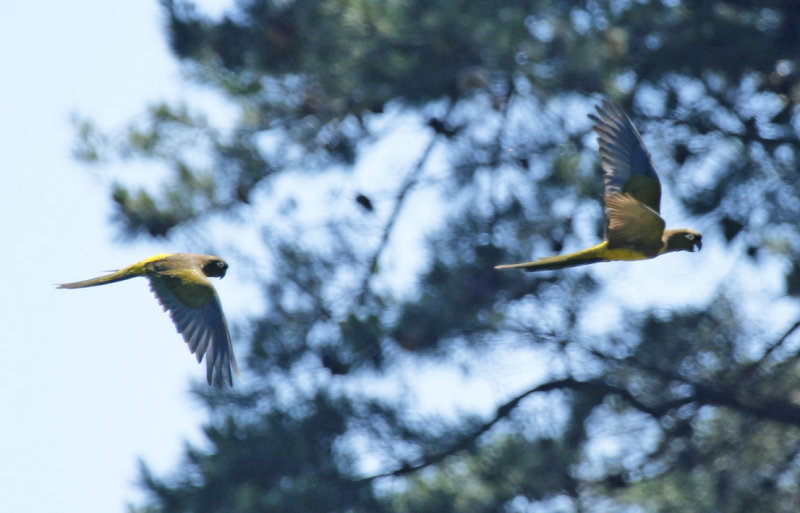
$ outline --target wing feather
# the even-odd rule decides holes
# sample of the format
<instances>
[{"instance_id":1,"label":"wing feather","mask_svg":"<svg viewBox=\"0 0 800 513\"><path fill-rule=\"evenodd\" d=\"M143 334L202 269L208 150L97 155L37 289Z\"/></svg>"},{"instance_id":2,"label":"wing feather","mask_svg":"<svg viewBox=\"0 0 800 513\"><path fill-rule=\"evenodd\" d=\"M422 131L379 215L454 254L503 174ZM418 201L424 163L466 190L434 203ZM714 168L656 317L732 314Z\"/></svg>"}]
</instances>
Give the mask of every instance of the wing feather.
<instances>
[{"instance_id":1,"label":"wing feather","mask_svg":"<svg viewBox=\"0 0 800 513\"><path fill-rule=\"evenodd\" d=\"M207 380L210 385L213 381L218 386L225 384L232 385L232 373L239 374L233 351L232 343L219 298L211 282L197 269L182 269L147 273L151 288L165 311L168 311L177 329L199 362L206 357Z\"/></svg>"},{"instance_id":2,"label":"wing feather","mask_svg":"<svg viewBox=\"0 0 800 513\"><path fill-rule=\"evenodd\" d=\"M657 213L660 211L661 186L650 156L637 129L625 113L611 101L604 100L601 106L597 106L597 114L590 114L598 140L601 163L604 173L605 194L606 198L612 194L627 193Z\"/></svg>"},{"instance_id":3,"label":"wing feather","mask_svg":"<svg viewBox=\"0 0 800 513\"><path fill-rule=\"evenodd\" d=\"M631 195L616 193L606 197L606 202L608 213L607 241L609 249L628 249L640 252L649 257L656 256L663 245L662 238L665 226L665 222L654 210L643 204Z\"/></svg>"}]
</instances>

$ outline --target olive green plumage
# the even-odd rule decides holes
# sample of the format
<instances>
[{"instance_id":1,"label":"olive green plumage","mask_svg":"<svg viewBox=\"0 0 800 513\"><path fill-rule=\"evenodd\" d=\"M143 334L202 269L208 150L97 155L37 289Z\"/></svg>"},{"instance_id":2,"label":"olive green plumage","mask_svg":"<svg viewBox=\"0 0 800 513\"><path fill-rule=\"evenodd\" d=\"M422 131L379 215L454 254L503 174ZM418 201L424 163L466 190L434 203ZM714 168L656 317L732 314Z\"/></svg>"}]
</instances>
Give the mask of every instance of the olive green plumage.
<instances>
[{"instance_id":1,"label":"olive green plumage","mask_svg":"<svg viewBox=\"0 0 800 513\"><path fill-rule=\"evenodd\" d=\"M595 246L570 254L544 258L530 262L497 266L497 269L519 268L528 271L551 270L613 260L639 260L653 258L671 251L692 251L702 248L702 235L698 232L687 228L665 229L665 222L660 215L661 186L650 156L636 128L624 112L611 102L606 100L597 109L597 114L590 114L598 139L601 164L604 172L606 227L606 239Z\"/></svg>"},{"instance_id":2,"label":"olive green plumage","mask_svg":"<svg viewBox=\"0 0 800 513\"><path fill-rule=\"evenodd\" d=\"M217 293L208 277L224 277L228 267L225 261L215 256L183 253L171 254L160 254L141 261L107 275L83 281L61 284L58 288L71 289L97 286L143 276L148 278L150 286L163 308L168 311L177 329L199 362L206 357L207 380L210 385L213 381L218 387L224 384L232 385L232 373L239 374L225 317Z\"/></svg>"}]
</instances>

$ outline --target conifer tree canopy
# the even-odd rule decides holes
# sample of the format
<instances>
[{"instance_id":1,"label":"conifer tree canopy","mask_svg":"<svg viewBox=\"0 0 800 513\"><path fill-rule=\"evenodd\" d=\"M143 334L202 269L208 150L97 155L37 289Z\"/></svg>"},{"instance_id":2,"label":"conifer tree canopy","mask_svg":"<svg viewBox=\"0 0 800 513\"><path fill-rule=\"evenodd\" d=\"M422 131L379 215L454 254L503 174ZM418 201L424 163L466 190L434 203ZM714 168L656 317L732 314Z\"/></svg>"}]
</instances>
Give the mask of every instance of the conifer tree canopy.
<instances>
[{"instance_id":1,"label":"conifer tree canopy","mask_svg":"<svg viewBox=\"0 0 800 513\"><path fill-rule=\"evenodd\" d=\"M240 0L214 18L189 2L164 0L165 35L188 80L220 101L213 106L198 100L153 105L121 132L81 124L79 152L87 160L148 159L159 164L154 176L135 176L115 166L115 222L123 235L179 239L207 230L218 254L251 282L262 305L256 317L230 319L243 378L231 391L198 390L210 412L204 447L190 447L172 474L156 475L143 464L142 479L148 498L135 512L576 512L581 511L796 512L800 501L799 305L800 201L798 134L800 127L800 6L795 0L528 0ZM618 102L636 124L651 151L669 200L661 205L672 220L702 229L704 253L666 255L653 262L607 264L534 275L496 271L492 266L579 248L603 237L602 174L588 114L603 96Z\"/></svg>"}]
</instances>

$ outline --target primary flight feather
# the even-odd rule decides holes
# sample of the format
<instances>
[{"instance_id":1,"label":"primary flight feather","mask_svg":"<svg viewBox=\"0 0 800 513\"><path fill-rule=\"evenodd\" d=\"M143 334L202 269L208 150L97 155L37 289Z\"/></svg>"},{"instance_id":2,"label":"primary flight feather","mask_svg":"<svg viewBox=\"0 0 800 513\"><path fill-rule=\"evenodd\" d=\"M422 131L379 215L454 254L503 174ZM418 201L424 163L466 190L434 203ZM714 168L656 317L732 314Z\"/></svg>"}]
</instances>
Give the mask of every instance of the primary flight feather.
<instances>
[{"instance_id":1,"label":"primary flight feather","mask_svg":"<svg viewBox=\"0 0 800 513\"><path fill-rule=\"evenodd\" d=\"M168 311L177 329L199 362L206 357L207 380L210 385L213 381L219 388L224 384L232 385L232 373L240 376L235 359L230 335L218 295L208 277L223 277L229 265L219 257L199 254L177 253L172 254L160 254L141 261L107 275L87 280L58 285L58 288L71 289L97 286L143 276L149 279L150 287L164 309Z\"/></svg>"},{"instance_id":2,"label":"primary flight feather","mask_svg":"<svg viewBox=\"0 0 800 513\"><path fill-rule=\"evenodd\" d=\"M659 213L660 209L661 187L650 156L637 130L627 115L612 102L605 100L597 109L597 114L590 114L598 139L601 164L604 174L604 198L606 217L606 239L598 245L574 253L544 258L530 262L496 266L497 270L518 268L527 271L552 270L606 261L650 259L671 251L692 251L702 249L702 235L697 231L685 228L675 229L665 229L665 222Z\"/></svg>"}]
</instances>

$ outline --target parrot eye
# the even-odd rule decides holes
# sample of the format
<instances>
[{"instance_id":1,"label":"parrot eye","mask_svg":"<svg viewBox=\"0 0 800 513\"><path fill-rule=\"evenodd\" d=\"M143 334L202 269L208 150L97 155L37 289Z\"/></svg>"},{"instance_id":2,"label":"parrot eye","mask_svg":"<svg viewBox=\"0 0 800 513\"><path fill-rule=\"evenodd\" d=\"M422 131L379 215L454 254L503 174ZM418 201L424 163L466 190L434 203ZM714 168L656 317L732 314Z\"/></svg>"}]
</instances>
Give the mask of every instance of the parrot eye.
<instances>
[{"instance_id":1,"label":"parrot eye","mask_svg":"<svg viewBox=\"0 0 800 513\"><path fill-rule=\"evenodd\" d=\"M695 235L690 233L689 233L684 236L690 241L695 239Z\"/></svg>"}]
</instances>

